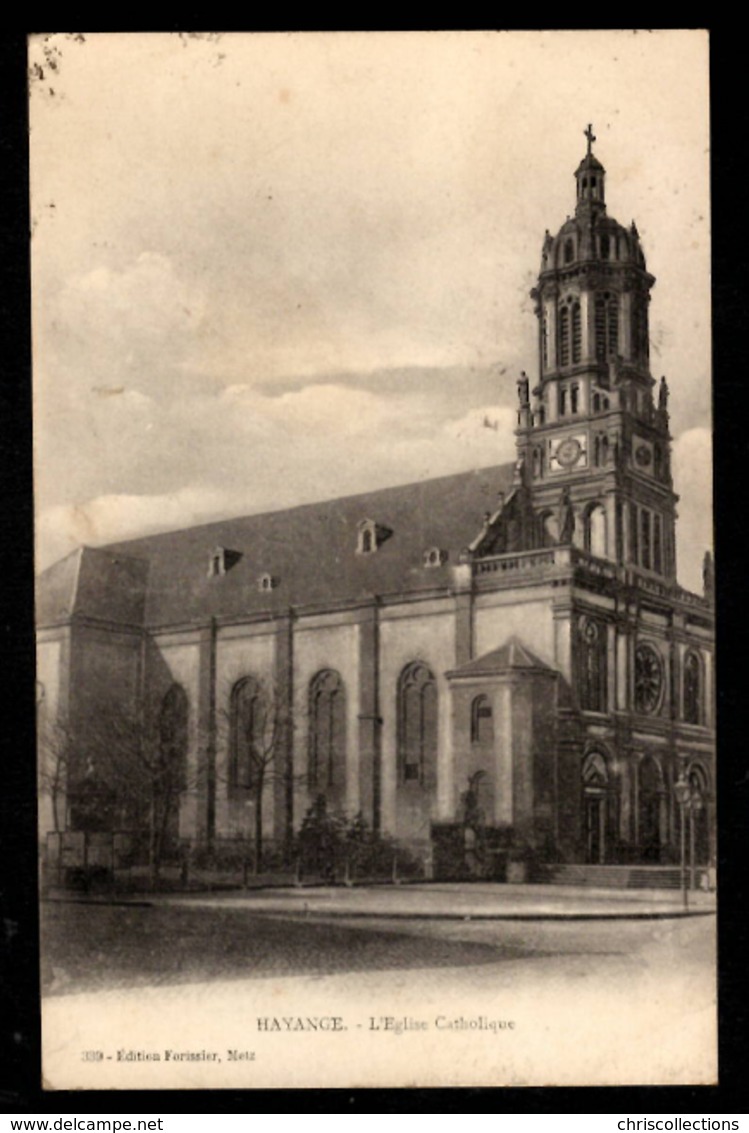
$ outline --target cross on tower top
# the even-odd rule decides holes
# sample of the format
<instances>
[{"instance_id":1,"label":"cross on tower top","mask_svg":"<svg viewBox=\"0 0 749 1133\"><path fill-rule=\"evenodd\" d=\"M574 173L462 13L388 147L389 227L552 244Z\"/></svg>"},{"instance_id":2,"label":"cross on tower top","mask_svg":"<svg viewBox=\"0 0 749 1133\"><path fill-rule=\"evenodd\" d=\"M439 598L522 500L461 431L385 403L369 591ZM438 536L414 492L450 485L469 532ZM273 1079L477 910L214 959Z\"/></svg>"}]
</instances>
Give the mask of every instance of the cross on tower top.
<instances>
[{"instance_id":1,"label":"cross on tower top","mask_svg":"<svg viewBox=\"0 0 749 1133\"><path fill-rule=\"evenodd\" d=\"M592 150L592 143L596 141L596 137L593 133L592 124L589 124L587 128L584 133L587 139L587 153L590 157Z\"/></svg>"}]
</instances>

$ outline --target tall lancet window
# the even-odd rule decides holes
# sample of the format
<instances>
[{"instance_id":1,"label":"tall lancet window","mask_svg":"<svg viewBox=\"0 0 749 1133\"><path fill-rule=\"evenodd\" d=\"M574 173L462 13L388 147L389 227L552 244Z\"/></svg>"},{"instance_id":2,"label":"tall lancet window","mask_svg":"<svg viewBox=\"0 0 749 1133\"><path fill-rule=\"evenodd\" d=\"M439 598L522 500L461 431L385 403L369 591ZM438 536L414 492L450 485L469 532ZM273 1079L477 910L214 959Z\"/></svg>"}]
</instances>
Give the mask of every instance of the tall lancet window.
<instances>
[{"instance_id":1,"label":"tall lancet window","mask_svg":"<svg viewBox=\"0 0 749 1133\"><path fill-rule=\"evenodd\" d=\"M424 786L432 786L435 778L437 750L437 690L434 675L427 666L418 661L408 666L401 674L398 689L398 748L400 779L403 783L414 783Z\"/></svg>"},{"instance_id":2,"label":"tall lancet window","mask_svg":"<svg viewBox=\"0 0 749 1133\"><path fill-rule=\"evenodd\" d=\"M266 761L269 757L265 744L265 705L259 683L253 677L246 677L237 682L232 689L230 707L230 730L228 783L230 791L251 790L256 789Z\"/></svg>"},{"instance_id":3,"label":"tall lancet window","mask_svg":"<svg viewBox=\"0 0 749 1133\"><path fill-rule=\"evenodd\" d=\"M569 365L570 359L570 314L569 307L564 303L559 310L558 340L559 362L560 366L565 366Z\"/></svg>"},{"instance_id":4,"label":"tall lancet window","mask_svg":"<svg viewBox=\"0 0 749 1133\"><path fill-rule=\"evenodd\" d=\"M579 655L579 695L580 707L584 710L602 712L606 711L607 692L607 662L606 629L605 624L588 617L582 617L578 623Z\"/></svg>"},{"instance_id":5,"label":"tall lancet window","mask_svg":"<svg viewBox=\"0 0 749 1133\"><path fill-rule=\"evenodd\" d=\"M687 723L696 724L701 724L701 692L702 676L700 660L695 653L691 652L686 655L684 666L683 690L684 694L684 718Z\"/></svg>"},{"instance_id":6,"label":"tall lancet window","mask_svg":"<svg viewBox=\"0 0 749 1133\"><path fill-rule=\"evenodd\" d=\"M325 793L343 789L345 779L346 721L345 689L340 674L332 670L322 670L311 680L309 688L309 728L308 781L310 788Z\"/></svg>"},{"instance_id":7,"label":"tall lancet window","mask_svg":"<svg viewBox=\"0 0 749 1133\"><path fill-rule=\"evenodd\" d=\"M595 318L596 356L599 361L608 361L610 357L618 353L619 341L618 327L619 319L619 299L607 292L597 297L595 301Z\"/></svg>"},{"instance_id":8,"label":"tall lancet window","mask_svg":"<svg viewBox=\"0 0 749 1133\"><path fill-rule=\"evenodd\" d=\"M574 302L571 308L572 334L572 364L579 363L581 359L582 345L581 310L579 302Z\"/></svg>"}]
</instances>

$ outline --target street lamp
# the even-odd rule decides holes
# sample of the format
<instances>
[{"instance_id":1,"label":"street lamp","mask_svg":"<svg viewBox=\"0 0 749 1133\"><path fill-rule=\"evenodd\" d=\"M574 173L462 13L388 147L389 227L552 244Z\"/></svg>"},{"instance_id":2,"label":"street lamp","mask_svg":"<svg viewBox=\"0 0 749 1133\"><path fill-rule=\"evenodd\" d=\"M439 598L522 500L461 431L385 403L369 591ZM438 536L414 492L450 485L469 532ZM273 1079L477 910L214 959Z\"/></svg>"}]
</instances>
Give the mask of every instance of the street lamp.
<instances>
[{"instance_id":1,"label":"street lamp","mask_svg":"<svg viewBox=\"0 0 749 1133\"><path fill-rule=\"evenodd\" d=\"M680 808L681 820L681 836L680 840L681 852L681 886L683 898L684 910L688 909L687 869L686 860L686 819L689 815L689 861L690 887L696 890L695 837L695 817L702 809L704 805L704 800L698 784L689 782L683 769L682 769L674 786L674 795Z\"/></svg>"}]
</instances>

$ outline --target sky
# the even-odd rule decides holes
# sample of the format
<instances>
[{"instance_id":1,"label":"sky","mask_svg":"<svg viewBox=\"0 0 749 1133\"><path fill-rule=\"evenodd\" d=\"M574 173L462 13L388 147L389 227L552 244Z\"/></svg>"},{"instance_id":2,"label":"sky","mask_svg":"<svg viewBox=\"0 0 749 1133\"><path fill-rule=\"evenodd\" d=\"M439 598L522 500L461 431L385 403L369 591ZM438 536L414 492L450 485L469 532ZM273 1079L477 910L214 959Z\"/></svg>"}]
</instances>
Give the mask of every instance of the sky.
<instances>
[{"instance_id":1,"label":"sky","mask_svg":"<svg viewBox=\"0 0 749 1133\"><path fill-rule=\"evenodd\" d=\"M71 549L505 462L513 458L517 375L537 375L537 322L529 294L538 273L544 230L556 231L574 209L574 171L585 151L584 128L593 122L596 154L607 169L607 211L625 225L635 218L655 285L650 313L652 371L670 381L680 582L700 591L702 555L711 542L711 406L708 40L700 31L203 34L128 33L34 37L30 42L30 138L37 563L41 570Z\"/></svg>"}]
</instances>

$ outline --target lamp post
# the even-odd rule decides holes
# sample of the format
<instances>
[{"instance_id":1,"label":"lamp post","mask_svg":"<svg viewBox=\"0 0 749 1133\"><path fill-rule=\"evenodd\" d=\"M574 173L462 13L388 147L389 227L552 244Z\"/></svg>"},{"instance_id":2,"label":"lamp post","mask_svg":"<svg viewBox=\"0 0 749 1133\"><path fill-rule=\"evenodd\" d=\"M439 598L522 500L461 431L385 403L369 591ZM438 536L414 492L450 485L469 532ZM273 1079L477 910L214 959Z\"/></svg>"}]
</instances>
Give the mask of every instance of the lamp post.
<instances>
[{"instance_id":1,"label":"lamp post","mask_svg":"<svg viewBox=\"0 0 749 1133\"><path fill-rule=\"evenodd\" d=\"M697 785L693 784L690 789L690 803L689 807L690 825L690 886L693 890L697 889L695 851L695 821L696 817L702 809L704 802L701 791Z\"/></svg>"},{"instance_id":2,"label":"lamp post","mask_svg":"<svg viewBox=\"0 0 749 1133\"><path fill-rule=\"evenodd\" d=\"M704 805L704 800L698 784L689 782L683 768L674 786L674 795L680 808L681 822L680 838L681 852L681 886L683 898L684 910L688 908L687 868L686 857L686 818L689 817L689 887L696 890L695 835L695 817L702 809Z\"/></svg>"},{"instance_id":3,"label":"lamp post","mask_svg":"<svg viewBox=\"0 0 749 1133\"><path fill-rule=\"evenodd\" d=\"M690 794L690 786L682 769L674 786L674 795L680 810L680 877L684 911L688 910L688 897L686 881L686 812Z\"/></svg>"}]
</instances>

